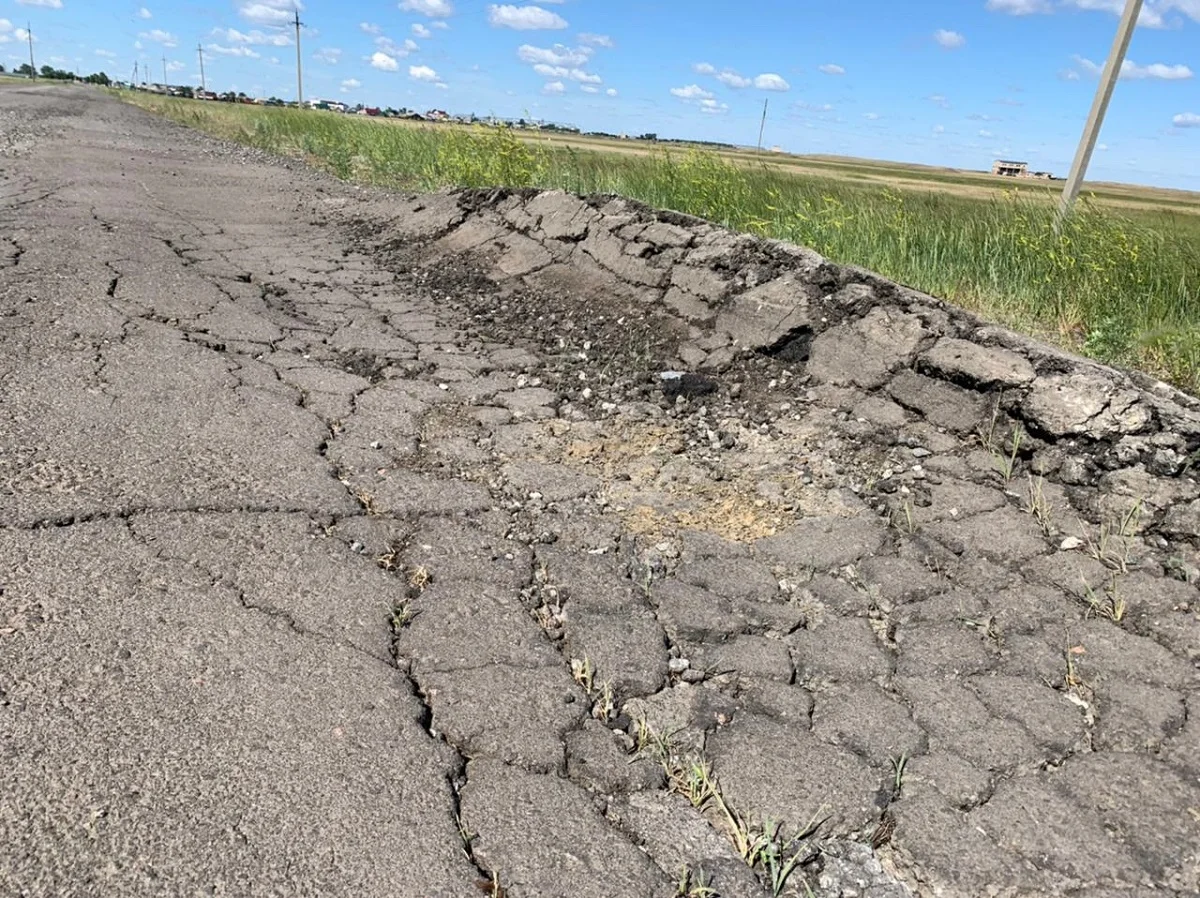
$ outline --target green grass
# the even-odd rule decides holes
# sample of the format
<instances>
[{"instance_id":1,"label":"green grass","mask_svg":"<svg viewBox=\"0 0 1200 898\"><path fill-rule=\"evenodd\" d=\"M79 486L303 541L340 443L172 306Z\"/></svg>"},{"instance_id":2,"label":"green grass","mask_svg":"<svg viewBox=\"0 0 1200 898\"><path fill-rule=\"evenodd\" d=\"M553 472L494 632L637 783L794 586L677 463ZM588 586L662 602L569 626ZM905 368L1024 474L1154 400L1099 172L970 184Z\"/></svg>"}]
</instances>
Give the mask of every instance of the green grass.
<instances>
[{"instance_id":1,"label":"green grass","mask_svg":"<svg viewBox=\"0 0 1200 898\"><path fill-rule=\"evenodd\" d=\"M697 215L729 227L808 246L836 261L856 264L1020 330L1106 362L1141 369L1200 395L1200 216L1164 211L1118 211L1086 197L1060 235L1052 229L1053 207L1045 190L1006 193L986 200L930 190L913 190L789 172L691 149L639 154L574 149L499 130L424 127L321 112L174 100L141 93L120 96L185 125L275 153L300 157L345 179L402 189L429 189L452 185L557 187L578 193L618 193L660 207Z\"/></svg>"}]
</instances>

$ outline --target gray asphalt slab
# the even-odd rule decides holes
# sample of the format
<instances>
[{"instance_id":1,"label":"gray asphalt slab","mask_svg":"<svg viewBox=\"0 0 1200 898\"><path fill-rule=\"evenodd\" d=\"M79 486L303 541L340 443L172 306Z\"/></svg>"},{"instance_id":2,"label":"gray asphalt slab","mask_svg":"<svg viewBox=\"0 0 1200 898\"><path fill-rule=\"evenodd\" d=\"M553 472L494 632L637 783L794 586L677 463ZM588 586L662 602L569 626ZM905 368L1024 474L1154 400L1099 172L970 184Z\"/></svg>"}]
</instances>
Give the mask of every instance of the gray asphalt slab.
<instances>
[{"instance_id":1,"label":"gray asphalt slab","mask_svg":"<svg viewBox=\"0 0 1200 898\"><path fill-rule=\"evenodd\" d=\"M1200 894L1200 746L1194 706L1200 661L1199 402L1147 381L1067 357L856 269L614 198L492 191L410 196L352 187L299 165L205 138L86 88L0 86L0 895L666 896L684 892L850 898ZM781 883L770 866L796 857L796 869Z\"/></svg>"}]
</instances>

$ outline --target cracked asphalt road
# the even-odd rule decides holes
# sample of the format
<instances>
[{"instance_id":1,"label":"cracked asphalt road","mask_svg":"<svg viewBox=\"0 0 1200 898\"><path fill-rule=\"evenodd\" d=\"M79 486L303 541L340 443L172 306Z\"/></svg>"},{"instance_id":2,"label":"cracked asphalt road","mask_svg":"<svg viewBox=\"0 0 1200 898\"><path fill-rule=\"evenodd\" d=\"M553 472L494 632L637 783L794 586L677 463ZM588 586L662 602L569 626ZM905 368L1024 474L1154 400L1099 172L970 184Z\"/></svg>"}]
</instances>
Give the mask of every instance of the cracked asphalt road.
<instances>
[{"instance_id":1,"label":"cracked asphalt road","mask_svg":"<svg viewBox=\"0 0 1200 898\"><path fill-rule=\"evenodd\" d=\"M825 822L786 894L900 896L1196 894L1200 887L1200 729L1193 708L1200 651L1199 490L1188 458L1200 448L1200 415L1193 400L1061 357L846 268L618 203L589 206L557 194L391 197L189 133L91 90L0 87L0 846L0 895L474 895L500 884L508 896L673 896L681 868L704 869L725 897L771 894L734 851L720 814L669 791L661 764L633 751L639 720L708 758L729 803L749 821ZM662 366L709 371L694 397L663 395Z\"/></svg>"}]
</instances>

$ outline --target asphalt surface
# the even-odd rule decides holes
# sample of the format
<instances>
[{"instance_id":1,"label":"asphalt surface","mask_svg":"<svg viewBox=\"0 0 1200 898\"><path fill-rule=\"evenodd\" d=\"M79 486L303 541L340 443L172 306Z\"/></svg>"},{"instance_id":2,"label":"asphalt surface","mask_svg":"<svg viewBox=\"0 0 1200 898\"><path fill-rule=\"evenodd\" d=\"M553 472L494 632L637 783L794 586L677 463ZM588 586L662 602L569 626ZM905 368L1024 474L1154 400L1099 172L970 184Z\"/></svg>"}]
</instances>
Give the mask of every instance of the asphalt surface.
<instances>
[{"instance_id":1,"label":"asphalt surface","mask_svg":"<svg viewBox=\"0 0 1200 898\"><path fill-rule=\"evenodd\" d=\"M840 896L1192 895L1200 892L1200 728L1193 708L1200 651L1199 493L1189 455L1200 449L1200 415L1188 397L1075 362L799 252L763 246L616 202L587 206L562 195L391 196L201 137L87 89L3 85L0 100L0 895L669 896L709 876L722 896L770 895L769 877L742 862L719 802L683 798L679 759L703 760L745 824L822 822L781 894ZM807 312L780 298L780 281L807 289ZM677 382L663 368L703 369L705 376Z\"/></svg>"}]
</instances>

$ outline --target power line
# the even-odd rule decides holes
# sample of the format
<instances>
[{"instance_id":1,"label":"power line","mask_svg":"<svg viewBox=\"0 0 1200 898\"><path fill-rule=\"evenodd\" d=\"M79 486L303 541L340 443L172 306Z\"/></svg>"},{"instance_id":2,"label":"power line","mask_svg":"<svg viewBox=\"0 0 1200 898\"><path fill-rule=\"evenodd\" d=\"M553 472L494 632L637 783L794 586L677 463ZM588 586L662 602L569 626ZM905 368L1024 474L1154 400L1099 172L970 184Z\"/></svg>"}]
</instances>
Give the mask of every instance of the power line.
<instances>
[{"instance_id":1,"label":"power line","mask_svg":"<svg viewBox=\"0 0 1200 898\"><path fill-rule=\"evenodd\" d=\"M1056 230L1070 213L1082 185L1110 101L1122 68L1125 56L1144 0L1127 0L1112 48L1101 77L1089 116L1085 125L1066 185L1059 204L1055 225Z\"/></svg>"}]
</instances>

